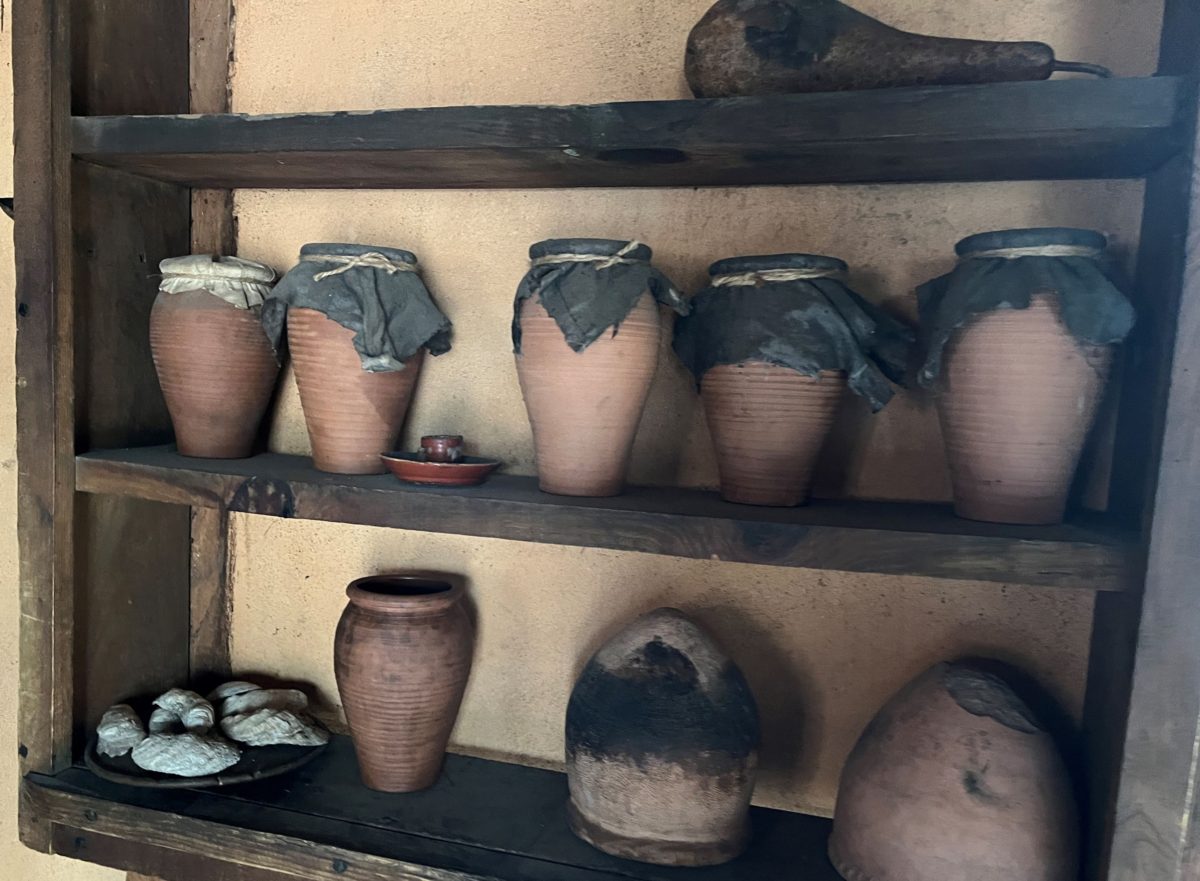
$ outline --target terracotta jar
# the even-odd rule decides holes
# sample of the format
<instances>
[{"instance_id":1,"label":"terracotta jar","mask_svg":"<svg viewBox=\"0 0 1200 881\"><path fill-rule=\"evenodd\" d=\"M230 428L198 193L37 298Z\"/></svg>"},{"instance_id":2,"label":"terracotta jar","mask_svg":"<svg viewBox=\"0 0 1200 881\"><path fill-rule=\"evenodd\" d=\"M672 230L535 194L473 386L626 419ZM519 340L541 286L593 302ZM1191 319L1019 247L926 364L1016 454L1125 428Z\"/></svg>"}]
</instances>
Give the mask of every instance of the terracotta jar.
<instances>
[{"instance_id":1,"label":"terracotta jar","mask_svg":"<svg viewBox=\"0 0 1200 881\"><path fill-rule=\"evenodd\" d=\"M972 664L940 664L910 684L883 707L855 745L842 773L829 851L832 862L846 880L875 879L898 881L1064 881L1077 878L1079 855L1078 820L1069 776L1051 738L1004 681Z\"/></svg>"},{"instance_id":2,"label":"terracotta jar","mask_svg":"<svg viewBox=\"0 0 1200 881\"><path fill-rule=\"evenodd\" d=\"M923 288L923 321L932 324L936 357L923 370L922 381L934 386L953 486L956 513L968 519L1021 524L1053 524L1061 521L1084 442L1093 424L1112 361L1113 345L1125 337L1133 322L1132 308L1100 268L1105 242L1102 235L1084 230L1016 230L973 236L959 243L960 264L956 272Z\"/></svg>"},{"instance_id":3,"label":"terracotta jar","mask_svg":"<svg viewBox=\"0 0 1200 881\"><path fill-rule=\"evenodd\" d=\"M182 455L209 458L243 458L251 455L261 422L276 383L280 367L277 357L258 316L276 273L265 265L233 257L191 255L161 261L162 282L150 316L150 341L155 367L174 428L177 446Z\"/></svg>"},{"instance_id":4,"label":"terracotta jar","mask_svg":"<svg viewBox=\"0 0 1200 881\"><path fill-rule=\"evenodd\" d=\"M684 304L668 280L650 266L651 248L634 242L574 239L545 241L530 247L533 268L523 281L514 308L514 343L518 375L531 424L540 486L544 492L576 496L612 496L620 493L624 484L636 431L657 365L660 342L660 317L656 299L682 310Z\"/></svg>"},{"instance_id":5,"label":"terracotta jar","mask_svg":"<svg viewBox=\"0 0 1200 881\"><path fill-rule=\"evenodd\" d=\"M435 580L399 575L383 575L356 580L347 587L348 603L336 630L334 658L338 689L354 743L364 785L387 792L408 792L427 788L437 780L469 675L473 648L473 629L464 605L462 588Z\"/></svg>"},{"instance_id":6,"label":"terracotta jar","mask_svg":"<svg viewBox=\"0 0 1200 881\"><path fill-rule=\"evenodd\" d=\"M677 609L663 608L638 618L603 646L588 663L571 693L566 720L566 760L570 794L569 817L572 831L598 849L623 858L674 866L701 866L724 863L740 854L749 840L748 810L756 776L759 723L755 701L741 672L703 630Z\"/></svg>"},{"instance_id":7,"label":"terracotta jar","mask_svg":"<svg viewBox=\"0 0 1200 881\"><path fill-rule=\"evenodd\" d=\"M694 298L691 313L676 323L675 349L699 383L719 468L721 496L729 502L771 506L793 506L807 502L818 455L831 428L850 375L853 389L879 410L893 395L886 376L902 374L911 332L844 286L845 262L820 255L787 254L722 260L710 267L711 285Z\"/></svg>"},{"instance_id":8,"label":"terracotta jar","mask_svg":"<svg viewBox=\"0 0 1200 881\"><path fill-rule=\"evenodd\" d=\"M425 350L436 356L449 350L450 323L433 302L418 273L416 258L407 251L363 245L309 244L301 248L300 263L282 279L264 314L264 324L276 339L282 337L285 325L298 389L312 447L314 466L323 471L351 474L384 473L379 454L394 450L418 379Z\"/></svg>"},{"instance_id":9,"label":"terracotta jar","mask_svg":"<svg viewBox=\"0 0 1200 881\"><path fill-rule=\"evenodd\" d=\"M353 345L354 332L314 309L292 308L288 315L288 345L317 470L349 474L381 473L384 469L378 455L393 448L402 428L423 362L423 351L415 352L400 371L374 372L364 371Z\"/></svg>"}]
</instances>

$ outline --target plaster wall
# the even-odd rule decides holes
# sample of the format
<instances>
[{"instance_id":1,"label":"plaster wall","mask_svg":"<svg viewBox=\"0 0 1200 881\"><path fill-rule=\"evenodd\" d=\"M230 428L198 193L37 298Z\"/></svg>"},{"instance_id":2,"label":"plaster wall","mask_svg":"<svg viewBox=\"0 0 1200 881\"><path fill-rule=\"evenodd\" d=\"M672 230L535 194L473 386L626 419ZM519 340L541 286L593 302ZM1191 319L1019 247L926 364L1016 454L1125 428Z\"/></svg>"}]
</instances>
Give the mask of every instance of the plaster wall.
<instances>
[{"instance_id":1,"label":"plaster wall","mask_svg":"<svg viewBox=\"0 0 1200 881\"><path fill-rule=\"evenodd\" d=\"M1017 663L1039 678L1073 714L1081 705L1092 604L1088 593L827 573L426 534L296 522L237 516L232 524L235 668L310 680L333 709L332 638L346 581L371 572L430 568L465 575L480 623L475 668L455 737L455 749L552 766L561 759L562 714L573 677L591 650L626 619L661 604L677 605L707 624L746 671L762 705L766 732L759 802L819 813L831 811L840 765L859 730L888 695L934 660L965 654L989 654ZM847 259L856 289L903 314L912 314L914 285L951 267L954 241L975 231L1021 225L1080 225L1104 229L1126 255L1135 248L1141 189L1132 182L581 191L239 191L240 253L286 270L307 241L348 241L407 247L419 255L428 284L456 327L455 351L427 362L403 442L408 448L421 433L454 431L524 474L533 471L532 448L507 338L512 296L530 243L553 235L639 237L654 246L658 264L688 290L698 289L709 261L738 254L815 250ZM686 97L680 68L685 34L710 1L456 0L238 0L233 99L236 111L255 113L482 103L560 103ZM1110 65L1123 75L1151 72L1162 4L1098 0L859 0L858 7L902 27L979 38L1045 39L1062 55ZM850 399L825 457L821 492L873 498L945 499L949 487L930 401L904 392L877 418ZM633 482L712 486L716 474L697 399L681 369L665 349L636 447ZM272 445L286 452L308 451L302 417L290 378L272 420Z\"/></svg>"}]
</instances>

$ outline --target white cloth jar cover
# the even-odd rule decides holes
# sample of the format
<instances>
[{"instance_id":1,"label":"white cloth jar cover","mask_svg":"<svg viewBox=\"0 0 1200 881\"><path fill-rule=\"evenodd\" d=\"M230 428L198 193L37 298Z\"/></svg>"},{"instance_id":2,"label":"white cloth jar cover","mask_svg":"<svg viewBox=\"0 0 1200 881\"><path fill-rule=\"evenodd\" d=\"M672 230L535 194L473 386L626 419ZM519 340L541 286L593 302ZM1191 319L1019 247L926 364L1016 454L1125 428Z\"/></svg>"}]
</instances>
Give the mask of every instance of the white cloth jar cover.
<instances>
[{"instance_id":1,"label":"white cloth jar cover","mask_svg":"<svg viewBox=\"0 0 1200 881\"><path fill-rule=\"evenodd\" d=\"M270 292L276 277L275 271L267 265L236 257L201 254L164 259L159 265L162 276L159 291L171 294L202 290L221 298L236 308L251 309L260 307Z\"/></svg>"}]
</instances>

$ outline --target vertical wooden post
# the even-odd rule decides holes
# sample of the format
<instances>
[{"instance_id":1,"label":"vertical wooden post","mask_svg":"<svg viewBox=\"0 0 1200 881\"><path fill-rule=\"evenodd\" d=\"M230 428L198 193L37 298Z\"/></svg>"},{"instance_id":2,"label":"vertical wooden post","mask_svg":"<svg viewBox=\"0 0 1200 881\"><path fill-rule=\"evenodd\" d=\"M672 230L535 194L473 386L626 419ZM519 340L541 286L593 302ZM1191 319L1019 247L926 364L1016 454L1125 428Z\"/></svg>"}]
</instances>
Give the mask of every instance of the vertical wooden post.
<instances>
[{"instance_id":1,"label":"vertical wooden post","mask_svg":"<svg viewBox=\"0 0 1200 881\"><path fill-rule=\"evenodd\" d=\"M70 92L68 77L70 26L67 4L61 0L29 0L13 7L15 174L17 299L17 448L19 483L18 514L21 613L20 646L21 659L19 745L22 772L58 770L71 762L73 681L73 552L74 446L72 249L69 134ZM49 849L49 839L23 814L21 836L30 847Z\"/></svg>"}]
</instances>

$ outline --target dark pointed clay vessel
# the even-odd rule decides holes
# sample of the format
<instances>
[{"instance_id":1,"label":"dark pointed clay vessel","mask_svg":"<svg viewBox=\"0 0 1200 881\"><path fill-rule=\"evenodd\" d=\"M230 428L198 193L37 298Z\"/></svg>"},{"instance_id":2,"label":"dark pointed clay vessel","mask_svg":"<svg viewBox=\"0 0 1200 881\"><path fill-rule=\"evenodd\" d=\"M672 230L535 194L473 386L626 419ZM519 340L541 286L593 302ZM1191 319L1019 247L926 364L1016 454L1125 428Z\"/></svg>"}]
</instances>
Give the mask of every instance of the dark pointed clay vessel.
<instances>
[{"instance_id":1,"label":"dark pointed clay vessel","mask_svg":"<svg viewBox=\"0 0 1200 881\"><path fill-rule=\"evenodd\" d=\"M237 308L203 289L178 293L158 293L150 315L150 341L156 371L172 421L179 452L186 456L221 459L250 457L257 434L277 380L280 366L255 310Z\"/></svg>"},{"instance_id":2,"label":"dark pointed clay vessel","mask_svg":"<svg viewBox=\"0 0 1200 881\"><path fill-rule=\"evenodd\" d=\"M721 864L739 855L749 838L748 810L756 773L759 724L755 701L743 676L703 630L678 610L663 608L638 618L600 649L584 669L571 695L566 718L567 767L570 793L569 818L574 833L597 848L620 857L663 865L694 866Z\"/></svg>"},{"instance_id":3,"label":"dark pointed clay vessel","mask_svg":"<svg viewBox=\"0 0 1200 881\"><path fill-rule=\"evenodd\" d=\"M1057 71L1075 71L1110 77L1110 72L1095 65L1057 61L1051 47L1041 42L999 42L938 37L900 31L837 0L718 0L689 34L685 64L686 77L695 95L706 98L756 94L869 89L900 86L967 84L1046 79Z\"/></svg>"},{"instance_id":4,"label":"dark pointed clay vessel","mask_svg":"<svg viewBox=\"0 0 1200 881\"><path fill-rule=\"evenodd\" d=\"M891 699L864 731L847 762L842 775L829 851L832 862L847 881L1066 881L1078 877L1078 820L1069 777L1052 739L1003 680L969 663L938 664Z\"/></svg>"},{"instance_id":5,"label":"dark pointed clay vessel","mask_svg":"<svg viewBox=\"0 0 1200 881\"><path fill-rule=\"evenodd\" d=\"M365 785L384 792L408 792L427 788L437 780L468 678L473 648L473 629L463 603L463 588L439 581L399 575L386 575L360 579L348 585L349 602L339 622L335 639L335 676Z\"/></svg>"}]
</instances>

